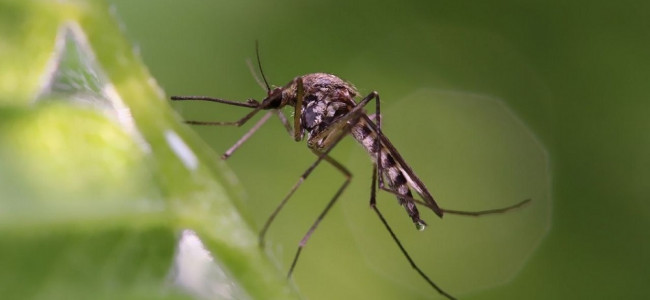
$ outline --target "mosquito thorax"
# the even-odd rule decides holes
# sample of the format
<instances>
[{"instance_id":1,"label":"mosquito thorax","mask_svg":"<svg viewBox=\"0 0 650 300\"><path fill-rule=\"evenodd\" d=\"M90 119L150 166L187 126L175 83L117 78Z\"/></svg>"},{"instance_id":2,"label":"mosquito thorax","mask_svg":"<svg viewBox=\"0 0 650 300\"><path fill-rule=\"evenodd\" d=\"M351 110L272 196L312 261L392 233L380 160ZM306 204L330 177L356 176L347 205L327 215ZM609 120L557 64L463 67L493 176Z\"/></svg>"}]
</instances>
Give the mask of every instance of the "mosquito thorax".
<instances>
[{"instance_id":1,"label":"mosquito thorax","mask_svg":"<svg viewBox=\"0 0 650 300\"><path fill-rule=\"evenodd\" d=\"M356 88L351 84L334 75L325 73L312 73L295 78L284 87L283 92L283 98L288 99L287 105L295 105L296 101L298 86L298 80L302 80L304 91L304 96L306 101L315 100L326 100L349 103L354 106L353 100L358 94Z\"/></svg>"}]
</instances>

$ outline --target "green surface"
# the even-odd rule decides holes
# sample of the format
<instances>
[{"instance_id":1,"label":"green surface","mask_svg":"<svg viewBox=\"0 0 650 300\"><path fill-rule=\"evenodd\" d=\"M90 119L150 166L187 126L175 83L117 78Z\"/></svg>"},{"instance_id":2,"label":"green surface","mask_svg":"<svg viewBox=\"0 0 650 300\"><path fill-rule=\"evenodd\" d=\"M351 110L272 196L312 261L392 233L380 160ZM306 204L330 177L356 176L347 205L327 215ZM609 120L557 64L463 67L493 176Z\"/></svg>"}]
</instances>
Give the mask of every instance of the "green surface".
<instances>
[{"instance_id":1,"label":"green surface","mask_svg":"<svg viewBox=\"0 0 650 300\"><path fill-rule=\"evenodd\" d=\"M123 31L109 20L107 10L90 2L0 1L0 89L0 224L3 237L0 241L0 292L20 298L60 298L67 294L84 298L98 291L107 298L184 297L174 289L160 289L169 271L180 229L193 228L248 297L262 300L284 290L284 276L299 240L343 179L333 168L321 166L299 190L271 229L268 246L280 270L275 270L254 246L254 232L314 158L302 143L295 143L273 119L224 164L191 133L195 131L219 154L233 144L248 128L186 127L179 124L129 45L118 36L126 35L159 85L170 95L201 94L236 100L265 97L244 62L254 56L254 40L259 40L265 73L273 85L283 85L297 75L314 72L331 72L355 84L364 95L375 89L381 94L384 130L444 208L485 209L533 197L533 204L515 213L478 219L447 216L441 221L429 212L423 214L430 227L418 233L390 195L380 195L380 207L421 266L441 286L462 299L642 299L650 297L648 248L650 239L648 105L647 80L650 76L650 6L640 1L597 3L587 1L528 3L513 1L466 2L434 1L387 2L363 1L109 1ZM367 206L371 166L363 150L347 140L333 154L355 174L352 185L306 246L293 278L300 293L310 299L441 299L410 268ZM94 50L101 69L132 112L136 126L153 150L148 155L133 134L109 117L116 108L78 106L78 98L54 93L35 104L58 29L64 19L78 20ZM224 121L244 116L246 109L203 103L181 103L173 106L186 119ZM190 172L169 147L164 132L171 127L200 157L198 171ZM229 199L244 212L244 224Z\"/></svg>"},{"instance_id":2,"label":"green surface","mask_svg":"<svg viewBox=\"0 0 650 300\"><path fill-rule=\"evenodd\" d=\"M160 89L122 34L106 3L98 1L1 1L0 72L0 293L3 299L191 299L193 295L219 299L297 298L284 276L258 248L256 235L236 208L241 188L228 180L231 175L225 165L213 163L217 156L175 117Z\"/></svg>"}]
</instances>

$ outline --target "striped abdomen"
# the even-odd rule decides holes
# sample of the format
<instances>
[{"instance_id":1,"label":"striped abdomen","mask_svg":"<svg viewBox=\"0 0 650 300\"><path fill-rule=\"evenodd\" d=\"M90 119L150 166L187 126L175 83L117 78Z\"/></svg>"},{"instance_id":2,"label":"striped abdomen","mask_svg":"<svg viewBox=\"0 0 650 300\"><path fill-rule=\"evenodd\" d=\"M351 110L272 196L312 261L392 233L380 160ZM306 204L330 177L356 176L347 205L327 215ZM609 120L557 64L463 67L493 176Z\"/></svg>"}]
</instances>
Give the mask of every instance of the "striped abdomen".
<instances>
[{"instance_id":1,"label":"striped abdomen","mask_svg":"<svg viewBox=\"0 0 650 300\"><path fill-rule=\"evenodd\" d=\"M375 131L367 124L365 120L361 119L357 123L351 130L352 135L366 150L375 162L377 162L377 153L378 149L381 159L381 166L383 170L382 174L385 182L391 190L395 191L397 194L407 196L405 197L397 197L400 205L404 206L408 214L418 229L423 229L426 223L420 219L418 210L414 201L412 201L413 196L408 185L408 176L387 148L382 146Z\"/></svg>"}]
</instances>

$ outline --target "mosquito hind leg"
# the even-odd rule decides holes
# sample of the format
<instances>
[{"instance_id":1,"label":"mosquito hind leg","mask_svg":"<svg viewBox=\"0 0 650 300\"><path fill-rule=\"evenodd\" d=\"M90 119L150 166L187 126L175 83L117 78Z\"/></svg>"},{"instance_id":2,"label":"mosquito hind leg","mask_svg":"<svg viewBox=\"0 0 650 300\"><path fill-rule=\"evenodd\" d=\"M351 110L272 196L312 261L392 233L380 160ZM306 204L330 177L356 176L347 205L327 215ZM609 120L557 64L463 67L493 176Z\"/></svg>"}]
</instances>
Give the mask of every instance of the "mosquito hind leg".
<instances>
[{"instance_id":1,"label":"mosquito hind leg","mask_svg":"<svg viewBox=\"0 0 650 300\"><path fill-rule=\"evenodd\" d=\"M371 187L371 193L370 206L377 215L382 223L385 227L391 236L393 240L397 245L404 256L408 261L412 268L433 288L440 294L444 296L449 299L457 299L443 290L424 273L417 265L411 257L398 238L378 208L376 204L377 176L378 172L377 165L373 164L372 180Z\"/></svg>"},{"instance_id":2,"label":"mosquito hind leg","mask_svg":"<svg viewBox=\"0 0 650 300\"><path fill-rule=\"evenodd\" d=\"M467 216L478 217L486 215L496 214L500 214L515 210L522 207L526 205L532 201L532 199L526 199L519 202L508 206L491 209L476 211L455 210L453 209L440 208L445 214L449 214ZM397 196L406 198L414 202L419 205L429 208L432 206L418 199L400 194L394 190L384 187L379 187L379 189Z\"/></svg>"},{"instance_id":3,"label":"mosquito hind leg","mask_svg":"<svg viewBox=\"0 0 650 300\"><path fill-rule=\"evenodd\" d=\"M372 123L372 116L376 124L374 127L377 137L374 142L375 156L376 160L375 165L377 170L375 170L379 186L379 189L388 190L384 181L384 172L381 142L380 141L380 137L384 135L381 130L381 119L380 98L378 94L375 94L375 114L371 116L363 116L366 122ZM419 213L413 201L414 199L407 194L399 193L396 191L390 190L396 195L397 195L401 205L404 206L418 228L423 228L427 225L423 220L419 218ZM385 155L388 161L392 161L391 154L386 152Z\"/></svg>"},{"instance_id":4,"label":"mosquito hind leg","mask_svg":"<svg viewBox=\"0 0 650 300\"><path fill-rule=\"evenodd\" d=\"M445 214L449 214L478 217L480 216L494 214L500 214L505 213L509 211L517 209L526 205L533 200L531 199L526 199L515 204L509 206L491 209L478 211L472 211L456 210L441 208ZM423 202L421 203L415 202L419 204L424 204Z\"/></svg>"}]
</instances>

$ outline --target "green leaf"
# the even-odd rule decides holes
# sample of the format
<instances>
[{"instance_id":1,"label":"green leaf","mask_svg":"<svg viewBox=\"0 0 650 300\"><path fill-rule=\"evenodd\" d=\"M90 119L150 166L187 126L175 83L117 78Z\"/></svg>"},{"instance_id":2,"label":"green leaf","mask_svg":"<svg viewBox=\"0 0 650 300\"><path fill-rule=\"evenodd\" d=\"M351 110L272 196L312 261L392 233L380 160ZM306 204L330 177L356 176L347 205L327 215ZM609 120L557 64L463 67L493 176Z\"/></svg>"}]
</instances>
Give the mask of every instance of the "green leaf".
<instances>
[{"instance_id":1,"label":"green leaf","mask_svg":"<svg viewBox=\"0 0 650 300\"><path fill-rule=\"evenodd\" d=\"M289 299L297 297L282 274L258 247L256 236L237 207L240 188L231 182L232 174L206 146L181 123L171 110L163 93L123 37L106 4L100 1L7 1L0 2L0 56L4 58L0 63L0 263L0 293L9 299L47 298L166 299L202 298L221 299Z\"/></svg>"}]
</instances>

